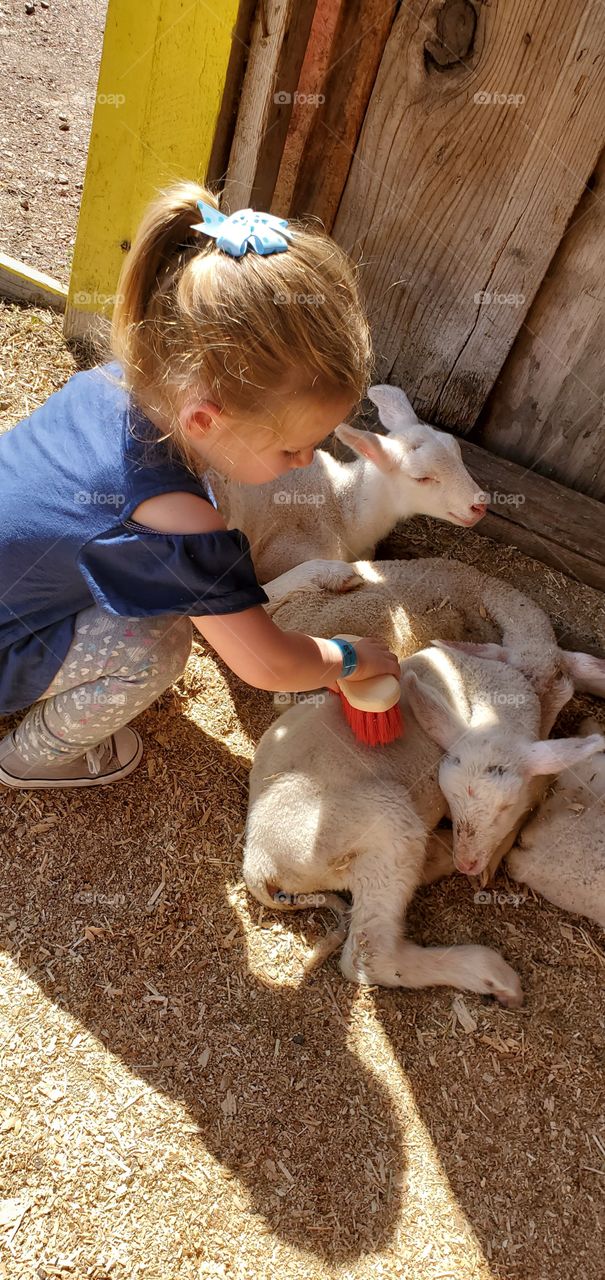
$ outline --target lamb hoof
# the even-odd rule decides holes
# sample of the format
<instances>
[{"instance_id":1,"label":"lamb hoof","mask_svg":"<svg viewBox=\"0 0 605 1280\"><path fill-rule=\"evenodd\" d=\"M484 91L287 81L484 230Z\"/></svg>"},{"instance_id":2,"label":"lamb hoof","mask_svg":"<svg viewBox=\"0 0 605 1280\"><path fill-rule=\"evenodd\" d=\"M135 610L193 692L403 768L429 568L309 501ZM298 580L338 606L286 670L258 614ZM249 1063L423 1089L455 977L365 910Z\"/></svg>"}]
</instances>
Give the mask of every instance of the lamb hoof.
<instances>
[{"instance_id":1,"label":"lamb hoof","mask_svg":"<svg viewBox=\"0 0 605 1280\"><path fill-rule=\"evenodd\" d=\"M494 953L493 960L491 958L484 975L481 986L484 994L492 996L503 1006L509 1008L519 1008L523 1003L523 993L520 981L514 970L498 955Z\"/></svg>"},{"instance_id":2,"label":"lamb hoof","mask_svg":"<svg viewBox=\"0 0 605 1280\"><path fill-rule=\"evenodd\" d=\"M357 589L364 585L364 580L352 566L344 562L334 562L321 576L318 585L335 593L347 593Z\"/></svg>"},{"instance_id":3,"label":"lamb hoof","mask_svg":"<svg viewBox=\"0 0 605 1280\"><path fill-rule=\"evenodd\" d=\"M364 580L355 572L353 572L342 580L341 584L335 589L341 593L347 593L360 588L364 585Z\"/></svg>"}]
</instances>

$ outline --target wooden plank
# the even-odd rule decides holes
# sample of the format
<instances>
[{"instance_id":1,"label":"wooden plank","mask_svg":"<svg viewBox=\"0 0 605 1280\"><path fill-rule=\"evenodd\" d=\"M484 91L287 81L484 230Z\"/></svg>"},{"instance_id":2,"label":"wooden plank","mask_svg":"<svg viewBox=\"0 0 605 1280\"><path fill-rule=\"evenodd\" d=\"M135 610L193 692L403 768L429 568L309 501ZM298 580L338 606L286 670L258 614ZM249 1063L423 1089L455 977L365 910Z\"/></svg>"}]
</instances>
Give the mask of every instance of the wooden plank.
<instances>
[{"instance_id":1,"label":"wooden plank","mask_svg":"<svg viewBox=\"0 0 605 1280\"><path fill-rule=\"evenodd\" d=\"M473 5L470 0L447 0L438 10L431 0L412 0L399 8L382 60L333 231L341 246L368 265L361 271L380 367L378 378L405 386L423 417L466 433L477 419L603 146L605 134L605 7L590 0L560 0L546 7L541 0L502 0L496 5Z\"/></svg>"},{"instance_id":2,"label":"wooden plank","mask_svg":"<svg viewBox=\"0 0 605 1280\"><path fill-rule=\"evenodd\" d=\"M239 7L232 35L231 49L226 70L221 105L216 125L210 158L208 164L207 178L210 183L223 185L227 172L229 156L233 142L241 92L249 51L253 20L257 5L257 0L239 0Z\"/></svg>"},{"instance_id":3,"label":"wooden plank","mask_svg":"<svg viewBox=\"0 0 605 1280\"><path fill-rule=\"evenodd\" d=\"M301 70L317 0L266 0L258 6L252 29L250 51L221 206L226 212L249 206L264 210L270 209Z\"/></svg>"},{"instance_id":4,"label":"wooden plank","mask_svg":"<svg viewBox=\"0 0 605 1280\"><path fill-rule=\"evenodd\" d=\"M541 473L597 498L605 499L605 365L602 354L605 349L605 155L604 151L589 186L578 206L495 387L484 420L474 438L494 452L533 466Z\"/></svg>"},{"instance_id":5,"label":"wooden plank","mask_svg":"<svg viewBox=\"0 0 605 1280\"><path fill-rule=\"evenodd\" d=\"M302 153L290 202L290 210L296 216L319 216L328 232L332 228L384 49L398 6L381 0L344 0L340 7L321 89L324 100L309 118L310 126Z\"/></svg>"},{"instance_id":6,"label":"wooden plank","mask_svg":"<svg viewBox=\"0 0 605 1280\"><path fill-rule=\"evenodd\" d=\"M233 26L238 14L239 0L222 0L220 5L193 4L180 0L109 0L83 195L78 224L65 325L68 337L80 337L96 326L95 317L111 315L116 284L124 256L148 199L161 187L186 176L199 181L205 180L231 52Z\"/></svg>"},{"instance_id":7,"label":"wooden plank","mask_svg":"<svg viewBox=\"0 0 605 1280\"><path fill-rule=\"evenodd\" d=\"M522 523L509 520L506 515L489 512L475 528L474 532L501 544L514 546L522 553L572 578L602 592L605 592L605 568L594 561L546 538L534 530L525 527Z\"/></svg>"},{"instance_id":8,"label":"wooden plank","mask_svg":"<svg viewBox=\"0 0 605 1280\"><path fill-rule=\"evenodd\" d=\"M304 57L271 204L271 213L289 215L292 211L292 197L298 173L307 151L308 141L325 96L325 81L331 58L335 31L346 0L318 0Z\"/></svg>"},{"instance_id":9,"label":"wooden plank","mask_svg":"<svg viewBox=\"0 0 605 1280\"><path fill-rule=\"evenodd\" d=\"M57 311L64 311L68 294L67 288L57 280L7 255L0 253L0 296L13 301L22 301L32 306L45 306Z\"/></svg>"},{"instance_id":10,"label":"wooden plank","mask_svg":"<svg viewBox=\"0 0 605 1280\"><path fill-rule=\"evenodd\" d=\"M488 513L476 527L475 532L516 546L525 553L605 592L605 564L602 559L605 542L605 505L543 477L513 462L497 457L481 447L466 440L460 440L464 462L482 490L489 495L492 504Z\"/></svg>"}]
</instances>

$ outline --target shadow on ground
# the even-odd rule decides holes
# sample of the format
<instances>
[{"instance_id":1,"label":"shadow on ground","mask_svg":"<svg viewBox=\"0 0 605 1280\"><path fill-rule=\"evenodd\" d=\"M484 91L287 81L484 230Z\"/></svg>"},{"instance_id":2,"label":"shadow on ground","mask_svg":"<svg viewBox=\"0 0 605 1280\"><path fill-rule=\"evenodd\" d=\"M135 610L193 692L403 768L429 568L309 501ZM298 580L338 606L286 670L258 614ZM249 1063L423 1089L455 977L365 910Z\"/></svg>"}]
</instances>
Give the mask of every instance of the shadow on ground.
<instances>
[{"instance_id":1,"label":"shadow on ground","mask_svg":"<svg viewBox=\"0 0 605 1280\"><path fill-rule=\"evenodd\" d=\"M1 794L2 920L12 923L3 943L48 997L88 1028L128 1069L185 1106L197 1128L195 1140L238 1176L254 1212L282 1239L336 1264L388 1246L405 1215L410 1157L400 1081L372 1070L373 1035L365 1042L371 1064L362 1061L350 1034L359 1032L358 1001L372 1002L461 1209L498 1275L536 1277L549 1273L563 1241L570 1271L559 1257L557 1275L569 1277L597 1231L597 1202L586 1137L596 1125L598 1063L603 1044L597 1005L598 962L591 950L570 944L562 912L530 900L516 910L477 909L467 882L451 881L419 893L410 915L410 930L419 941L483 942L501 949L520 972L528 995L525 1009L508 1012L469 995L465 1000L476 1028L464 1031L452 1010L453 991L359 993L341 978L335 958L311 979L302 979L297 954L299 938L311 942L322 928L317 917L263 917L239 885L248 762L205 734L184 713L179 694L172 690L140 719L148 750L138 773L109 792Z\"/></svg>"}]
</instances>

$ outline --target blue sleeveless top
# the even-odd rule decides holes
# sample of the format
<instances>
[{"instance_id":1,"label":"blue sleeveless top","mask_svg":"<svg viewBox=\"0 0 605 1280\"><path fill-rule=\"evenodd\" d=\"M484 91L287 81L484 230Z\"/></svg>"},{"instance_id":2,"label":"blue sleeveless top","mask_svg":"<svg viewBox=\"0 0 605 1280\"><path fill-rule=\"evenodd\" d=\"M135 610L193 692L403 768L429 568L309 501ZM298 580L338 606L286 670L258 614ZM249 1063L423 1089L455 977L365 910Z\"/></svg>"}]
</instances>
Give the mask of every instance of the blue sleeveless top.
<instances>
[{"instance_id":1,"label":"blue sleeveless top","mask_svg":"<svg viewBox=\"0 0 605 1280\"><path fill-rule=\"evenodd\" d=\"M112 614L136 617L171 613L195 616L238 612L266 602L268 597L255 578L247 537L238 530L193 534L165 534L152 531L130 519L139 502L165 492L190 492L210 501L203 483L158 438L157 429L116 382L123 372L117 361L77 373L32 414L0 437L0 714L24 708L43 694L64 661L73 636L76 613L93 604Z\"/></svg>"}]
</instances>

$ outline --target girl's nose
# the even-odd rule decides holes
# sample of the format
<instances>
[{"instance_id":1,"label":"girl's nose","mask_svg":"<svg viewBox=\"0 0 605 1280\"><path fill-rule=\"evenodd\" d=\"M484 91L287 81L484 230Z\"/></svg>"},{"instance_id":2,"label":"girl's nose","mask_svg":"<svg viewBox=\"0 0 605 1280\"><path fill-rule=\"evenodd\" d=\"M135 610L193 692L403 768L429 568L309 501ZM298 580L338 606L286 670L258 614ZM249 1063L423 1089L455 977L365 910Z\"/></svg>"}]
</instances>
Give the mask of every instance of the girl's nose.
<instances>
[{"instance_id":1,"label":"girl's nose","mask_svg":"<svg viewBox=\"0 0 605 1280\"><path fill-rule=\"evenodd\" d=\"M294 465L297 468L309 466L313 460L314 456L314 448L310 447L310 448L298 451Z\"/></svg>"}]
</instances>

